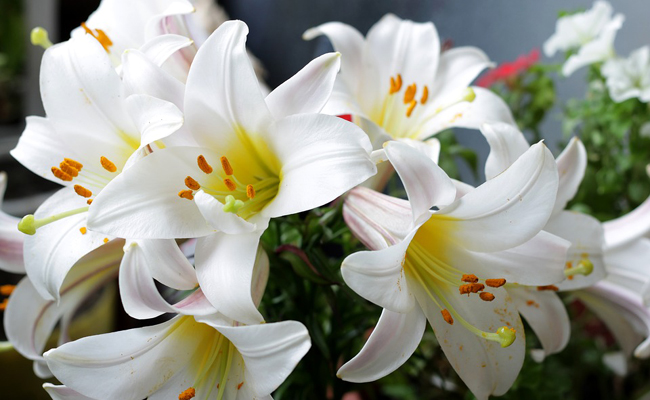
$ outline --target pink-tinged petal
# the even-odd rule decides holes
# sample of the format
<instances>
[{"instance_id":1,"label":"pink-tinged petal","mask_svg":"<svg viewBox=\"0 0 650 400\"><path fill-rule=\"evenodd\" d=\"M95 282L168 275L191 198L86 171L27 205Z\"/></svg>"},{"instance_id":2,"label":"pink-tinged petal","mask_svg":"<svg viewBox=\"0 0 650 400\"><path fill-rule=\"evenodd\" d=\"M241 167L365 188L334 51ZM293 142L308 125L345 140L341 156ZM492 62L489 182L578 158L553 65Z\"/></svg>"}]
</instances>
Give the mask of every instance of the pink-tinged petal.
<instances>
[{"instance_id":1,"label":"pink-tinged petal","mask_svg":"<svg viewBox=\"0 0 650 400\"><path fill-rule=\"evenodd\" d=\"M202 153L210 160L218 160L218 156L198 148L188 147L175 147L156 151L136 163L126 171L115 178L95 199L88 213L88 227L93 230L103 232L112 232L119 237L151 239L165 239L198 237L208 235L215 231L204 218L195 202L179 197L178 192L187 189L184 182L188 175L200 181L207 176L197 165L197 157Z\"/></svg>"},{"instance_id":2,"label":"pink-tinged petal","mask_svg":"<svg viewBox=\"0 0 650 400\"><path fill-rule=\"evenodd\" d=\"M24 258L26 271L38 293L47 300L59 299L59 290L69 270L86 255L94 249L106 245L107 239L114 238L85 228L87 213L83 212L59 220L39 228L34 235L25 236L24 245ZM60 190L45 201L37 210L34 215L36 220L87 206L84 198L79 196L68 187Z\"/></svg>"},{"instance_id":3,"label":"pink-tinged petal","mask_svg":"<svg viewBox=\"0 0 650 400\"><path fill-rule=\"evenodd\" d=\"M525 285L540 286L557 284L565 279L564 270L567 257L567 252L572 243L559 237L541 230L536 236L521 245L505 250L494 252L478 252L466 251L455 256L457 265L462 265L468 271L480 277L491 278L502 278L509 282Z\"/></svg>"},{"instance_id":4,"label":"pink-tinged petal","mask_svg":"<svg viewBox=\"0 0 650 400\"><path fill-rule=\"evenodd\" d=\"M229 234L237 234L253 232L256 228L256 224L247 221L233 213L224 211L224 204L220 202L212 196L200 190L196 193L194 198L197 206L202 215L215 230Z\"/></svg>"},{"instance_id":5,"label":"pink-tinged petal","mask_svg":"<svg viewBox=\"0 0 650 400\"><path fill-rule=\"evenodd\" d=\"M298 321L284 321L282 322L245 326L215 326L237 349L244 361L246 383L253 387L253 392L258 396L270 395L289 375L311 346L308 330Z\"/></svg>"},{"instance_id":6,"label":"pink-tinged petal","mask_svg":"<svg viewBox=\"0 0 650 400\"><path fill-rule=\"evenodd\" d=\"M165 138L178 130L182 127L184 120L183 114L173 103L144 94L135 94L128 97L126 101L126 107L141 134L140 147L141 148L154 142Z\"/></svg>"},{"instance_id":7,"label":"pink-tinged petal","mask_svg":"<svg viewBox=\"0 0 650 400\"><path fill-rule=\"evenodd\" d=\"M575 196L584 176L585 171L587 164L587 156L585 147L577 137L574 137L557 159L557 163L559 179L558 193L554 208L553 215L557 215L565 208L567 203Z\"/></svg>"},{"instance_id":8,"label":"pink-tinged petal","mask_svg":"<svg viewBox=\"0 0 650 400\"><path fill-rule=\"evenodd\" d=\"M501 174L485 183L435 214L436 217L449 218L444 223L449 225L450 232L454 232L457 239L462 241L464 247L472 251L489 252L504 250L523 244L537 234L547 222L553 207L558 184L557 169L553 156L543 143L535 144L509 168Z\"/></svg>"},{"instance_id":9,"label":"pink-tinged petal","mask_svg":"<svg viewBox=\"0 0 650 400\"><path fill-rule=\"evenodd\" d=\"M414 82L420 87L431 83L432 78L436 76L440 55L440 40L435 27L432 23L417 23L407 20L402 20L392 14L387 14L368 31L367 38L367 44L368 58L365 63L373 63L377 65L380 82L373 83L379 86L382 93L388 93L389 89L390 77L401 73L404 84L409 85Z\"/></svg>"},{"instance_id":10,"label":"pink-tinged petal","mask_svg":"<svg viewBox=\"0 0 650 400\"><path fill-rule=\"evenodd\" d=\"M606 247L609 249L626 244L640 237L647 235L650 230L650 197L644 201L644 202L631 212L621 217L604 223L605 241Z\"/></svg>"},{"instance_id":11,"label":"pink-tinged petal","mask_svg":"<svg viewBox=\"0 0 650 400\"><path fill-rule=\"evenodd\" d=\"M303 40L311 40L321 35L325 35L331 41L334 50L342 54L340 79L347 85L356 94L359 83L359 77L363 76L363 72L365 67L363 62L364 46L364 38L356 29L351 26L338 22L329 22L307 30L303 35Z\"/></svg>"},{"instance_id":12,"label":"pink-tinged petal","mask_svg":"<svg viewBox=\"0 0 650 400\"><path fill-rule=\"evenodd\" d=\"M588 275L576 274L557 285L561 290L572 290L587 287L604 278L607 274L605 266L603 250L604 238L602 225L599 221L590 216L576 212L568 211L561 211L560 213L552 217L544 229L547 231L571 242L567 255L567 268L578 266L582 260L586 259L593 264L593 271Z\"/></svg>"},{"instance_id":13,"label":"pink-tinged petal","mask_svg":"<svg viewBox=\"0 0 650 400\"><path fill-rule=\"evenodd\" d=\"M405 187L412 208L414 224L418 224L429 218L431 206L447 206L455 200L456 192L453 183L444 171L430 158L407 144L395 141L391 141L385 146L385 150L391 163L399 175Z\"/></svg>"},{"instance_id":14,"label":"pink-tinged petal","mask_svg":"<svg viewBox=\"0 0 650 400\"><path fill-rule=\"evenodd\" d=\"M455 316L453 326L446 322L439 309L420 285L413 285L418 287L413 289L418 301L434 331L437 339L451 365L466 385L479 400L485 400L491 395L497 396L505 393L512 385L522 367L525 354L525 334L523 325L512 299L503 288L489 288L496 298L488 303L475 297L460 296L456 288L441 288L446 299L454 310L462 316L468 323L485 332L493 333L503 326L515 329L517 337L508 348L502 348L500 343L487 340L471 332L460 323ZM442 304L441 299L437 298L438 303Z\"/></svg>"},{"instance_id":15,"label":"pink-tinged petal","mask_svg":"<svg viewBox=\"0 0 650 400\"><path fill-rule=\"evenodd\" d=\"M122 75L126 93L131 94L147 94L172 103L180 110L183 110L185 86L157 65L142 52L135 50L131 50L123 54Z\"/></svg>"},{"instance_id":16,"label":"pink-tinged petal","mask_svg":"<svg viewBox=\"0 0 650 400\"><path fill-rule=\"evenodd\" d=\"M268 129L267 144L282 166L281 179L276 197L261 212L268 217L276 217L305 211L328 203L376 173L376 168L368 155L372 151L368 138L360 128L337 117L317 114L302 114L287 117L276 122Z\"/></svg>"},{"instance_id":17,"label":"pink-tinged petal","mask_svg":"<svg viewBox=\"0 0 650 400\"><path fill-rule=\"evenodd\" d=\"M319 113L329 99L338 72L341 64L341 53L328 53L317 58L312 61L292 77L272 91L266 98L266 103L271 113L275 119L281 119L290 115L304 113Z\"/></svg>"},{"instance_id":18,"label":"pink-tinged petal","mask_svg":"<svg viewBox=\"0 0 650 400\"><path fill-rule=\"evenodd\" d=\"M362 187L358 187L349 192L345 199L343 211L343 216L352 233L364 243L370 250L378 250L397 243L407 236L412 229L412 215L410 205L408 201L396 198Z\"/></svg>"},{"instance_id":19,"label":"pink-tinged petal","mask_svg":"<svg viewBox=\"0 0 650 400\"><path fill-rule=\"evenodd\" d=\"M42 298L28 278L24 278L15 288L10 298L4 314L4 325L6 335L18 352L27 358L34 360L42 360L42 354L47 342L59 320L71 317L88 297L95 295L108 283L115 279L122 254L121 243L115 242L97 249L72 268L62 285L58 304L53 300L46 300ZM61 337L67 337L67 331L62 327Z\"/></svg>"},{"instance_id":20,"label":"pink-tinged petal","mask_svg":"<svg viewBox=\"0 0 650 400\"><path fill-rule=\"evenodd\" d=\"M55 385L48 383L43 384L43 388L50 396L54 400L95 400L83 395L63 385Z\"/></svg>"},{"instance_id":21,"label":"pink-tinged petal","mask_svg":"<svg viewBox=\"0 0 650 400\"><path fill-rule=\"evenodd\" d=\"M140 47L140 51L156 65L161 66L176 52L192 45L193 41L187 37L175 34L165 34L153 38Z\"/></svg>"},{"instance_id":22,"label":"pink-tinged petal","mask_svg":"<svg viewBox=\"0 0 650 400\"><path fill-rule=\"evenodd\" d=\"M475 47L456 47L443 52L440 57L440 61L434 83L431 88L434 94L431 100L435 102L439 98L443 98L450 94L468 87L471 83L479 74L484 69L494 65L483 51Z\"/></svg>"},{"instance_id":23,"label":"pink-tinged petal","mask_svg":"<svg viewBox=\"0 0 650 400\"><path fill-rule=\"evenodd\" d=\"M4 172L0 172L0 270L20 274L24 274L25 270L23 258L23 250L24 234L18 231L17 227L20 219L7 214L1 211L3 201L7 183L7 174Z\"/></svg>"},{"instance_id":24,"label":"pink-tinged petal","mask_svg":"<svg viewBox=\"0 0 650 400\"><path fill-rule=\"evenodd\" d=\"M256 306L252 296L254 266L259 258L258 253L259 240L263 230L235 235L218 233L199 239L196 249L196 270L199 283L205 295L216 308L223 314L238 321L248 324L256 324L265 321Z\"/></svg>"},{"instance_id":25,"label":"pink-tinged petal","mask_svg":"<svg viewBox=\"0 0 650 400\"><path fill-rule=\"evenodd\" d=\"M568 314L562 301L557 294L551 291L539 291L534 288L516 287L508 288L508 292L514 301L520 313L528 323L535 333L542 344L544 355L546 356L560 352L565 348L570 338L571 328Z\"/></svg>"},{"instance_id":26,"label":"pink-tinged petal","mask_svg":"<svg viewBox=\"0 0 650 400\"><path fill-rule=\"evenodd\" d=\"M355 357L343 365L337 372L337 377L350 382L369 382L377 380L393 372L407 361L419 345L426 327L426 319L420 307L416 305L411 311L405 314L397 313L384 309L380 318L363 348Z\"/></svg>"},{"instance_id":27,"label":"pink-tinged petal","mask_svg":"<svg viewBox=\"0 0 650 400\"><path fill-rule=\"evenodd\" d=\"M187 123L199 143L209 148L229 148L233 142L239 142L238 132L258 133L264 130L271 120L271 116L266 104L246 50L245 44L248 27L241 21L227 21L214 31L198 51L188 75L184 108Z\"/></svg>"},{"instance_id":28,"label":"pink-tinged petal","mask_svg":"<svg viewBox=\"0 0 650 400\"><path fill-rule=\"evenodd\" d=\"M646 358L650 356L650 312L640 299L628 290L617 285L606 281L601 281L587 289L574 292L577 297L589 307L609 328L622 350L628 356L634 354L637 358Z\"/></svg>"},{"instance_id":29,"label":"pink-tinged petal","mask_svg":"<svg viewBox=\"0 0 650 400\"><path fill-rule=\"evenodd\" d=\"M406 279L403 265L405 261L406 251L417 230L416 228L402 241L392 246L376 251L360 251L345 258L341 266L341 273L347 285L362 297L386 309L400 313L406 313L412 310L414 306L414 298Z\"/></svg>"},{"instance_id":30,"label":"pink-tinged petal","mask_svg":"<svg viewBox=\"0 0 650 400\"><path fill-rule=\"evenodd\" d=\"M650 276L648 273L648 260L650 260L650 240L644 237L621 246L605 251L605 262L607 270L607 281L618 285L625 288L630 292L640 296L644 304L650 305Z\"/></svg>"},{"instance_id":31,"label":"pink-tinged petal","mask_svg":"<svg viewBox=\"0 0 650 400\"><path fill-rule=\"evenodd\" d=\"M485 168L486 179L491 179L503 172L519 158L530 147L524 136L515 125L501 122L485 123L480 128L490 147L490 152L487 158Z\"/></svg>"}]
</instances>

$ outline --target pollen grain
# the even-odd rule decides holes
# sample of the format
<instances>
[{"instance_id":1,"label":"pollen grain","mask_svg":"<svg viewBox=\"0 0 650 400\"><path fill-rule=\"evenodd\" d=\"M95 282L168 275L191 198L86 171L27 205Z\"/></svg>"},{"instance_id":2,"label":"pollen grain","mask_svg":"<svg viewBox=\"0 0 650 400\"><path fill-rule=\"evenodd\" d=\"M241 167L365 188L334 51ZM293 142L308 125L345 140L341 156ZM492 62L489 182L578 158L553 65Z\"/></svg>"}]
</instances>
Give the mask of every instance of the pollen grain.
<instances>
[{"instance_id":1,"label":"pollen grain","mask_svg":"<svg viewBox=\"0 0 650 400\"><path fill-rule=\"evenodd\" d=\"M440 311L444 319L448 324L453 325L454 321L451 315L447 309L444 309Z\"/></svg>"},{"instance_id":2,"label":"pollen grain","mask_svg":"<svg viewBox=\"0 0 650 400\"><path fill-rule=\"evenodd\" d=\"M179 394L178 399L181 400L189 400L195 397L196 393L195 394L195 390L192 386L181 393Z\"/></svg>"}]
</instances>

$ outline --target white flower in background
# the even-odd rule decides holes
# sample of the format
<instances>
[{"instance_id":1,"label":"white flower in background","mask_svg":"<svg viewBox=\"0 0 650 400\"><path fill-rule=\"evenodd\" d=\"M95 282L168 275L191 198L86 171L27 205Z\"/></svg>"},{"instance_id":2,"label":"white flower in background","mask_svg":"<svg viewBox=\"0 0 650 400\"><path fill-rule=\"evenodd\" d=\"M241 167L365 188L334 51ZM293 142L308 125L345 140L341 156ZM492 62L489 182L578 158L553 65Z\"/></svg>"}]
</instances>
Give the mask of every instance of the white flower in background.
<instances>
[{"instance_id":1,"label":"white flower in background","mask_svg":"<svg viewBox=\"0 0 650 400\"><path fill-rule=\"evenodd\" d=\"M625 17L621 14L612 15L612 6L606 1L596 1L591 9L582 13L577 13L559 18L556 24L556 31L544 44L543 48L546 55L550 58L558 51L578 50L576 54L571 55L564 65L562 71L565 76L569 76L576 70L587 65L607 60L615 55L613 44L616 33L622 25Z\"/></svg>"},{"instance_id":2,"label":"white flower in background","mask_svg":"<svg viewBox=\"0 0 650 400\"><path fill-rule=\"evenodd\" d=\"M480 49L472 47L459 47L441 53L440 42L435 26L431 23L416 23L388 14L372 27L365 38L353 27L339 22L330 22L306 31L302 37L308 40L323 34L327 36L335 49L342 54L341 72L333 93L323 112L335 115L352 115L354 121L364 128L376 148L389 139L407 138L423 140L449 127L460 127L477 128L485 121L513 121L508 108L500 98L487 89L468 86L482 70L493 65Z\"/></svg>"},{"instance_id":3,"label":"white flower in background","mask_svg":"<svg viewBox=\"0 0 650 400\"><path fill-rule=\"evenodd\" d=\"M523 327L515 306L506 289L515 285L548 285L562 281L568 243L549 234L539 234L551 213L557 191L557 170L552 156L543 144L535 145L503 173L456 200L456 190L451 180L429 157L403 143L392 141L385 146L386 155L402 179L410 202L393 198L365 188L356 188L347 196L343 215L351 229L372 251L354 253L343 261L342 274L347 284L364 298L385 308L378 324L361 352L339 370L338 375L344 380L359 382L376 380L395 370L409 358L420 342L428 319L450 363L478 399L505 393L514 381L522 365L525 351ZM526 243L535 238L535 246ZM439 211L431 211L431 206L437 206Z\"/></svg>"},{"instance_id":4,"label":"white flower in background","mask_svg":"<svg viewBox=\"0 0 650 400\"><path fill-rule=\"evenodd\" d=\"M632 52L627 59L612 59L607 61L601 68L601 72L606 79L606 83L609 90L610 96L615 102L620 102L635 97L644 102L650 102L650 47L644 46Z\"/></svg>"},{"instance_id":5,"label":"white flower in background","mask_svg":"<svg viewBox=\"0 0 650 400\"><path fill-rule=\"evenodd\" d=\"M605 239L605 259L608 275L604 280L587 289L576 292L575 295L589 307L608 327L614 336L626 359L632 355L639 358L650 358L650 271L648 267L650 262L650 239L646 238L650 230L650 198L643 203L625 216L604 223ZM624 364L622 370L626 370Z\"/></svg>"},{"instance_id":6,"label":"white flower in background","mask_svg":"<svg viewBox=\"0 0 650 400\"><path fill-rule=\"evenodd\" d=\"M182 112L171 103L144 95L127 97L125 88L102 46L93 38L86 36L52 46L44 54L41 69L41 92L47 117L28 117L26 127L16 148L11 151L12 156L33 172L45 178L69 187L61 190L44 202L34 214L24 217L19 226L22 231L31 235L25 238L25 268L39 294L46 299L58 299L60 286L68 270L83 256L113 238L87 229L86 213L94 197L104 186L146 153L165 145L160 141L180 128L183 122ZM152 116L151 110L165 110L165 114Z\"/></svg>"},{"instance_id":7,"label":"white flower in background","mask_svg":"<svg viewBox=\"0 0 650 400\"><path fill-rule=\"evenodd\" d=\"M600 222L589 215L565 210L566 205L575 195L584 176L587 163L586 149L579 139L573 138L561 154L556 159L559 176L558 190L551 215L543 230L569 241L571 245L567 254L564 273L567 279L554 285L554 290L566 291L588 287L604 278L606 271L603 255L604 233ZM569 317L561 300L553 291L542 291L520 287L510 291L522 316L527 320L542 344L543 352L536 352L537 359L560 351L567 345L570 335ZM485 124L481 129L491 148L486 162L485 173L488 180L497 177L530 148L523 134L516 127L507 124Z\"/></svg>"},{"instance_id":8,"label":"white flower in background","mask_svg":"<svg viewBox=\"0 0 650 400\"><path fill-rule=\"evenodd\" d=\"M270 218L301 212L327 203L374 174L377 170L370 158L371 146L363 130L336 117L318 114L329 96L339 65L339 54L330 54L319 57L264 99L245 50L246 26L242 21L229 21L216 30L200 49L191 67L184 97L185 128L200 147L177 146L155 151L135 164L103 190L90 209L89 228L123 237L146 238L176 238L201 237L197 245L196 265L199 282L208 299L225 315L235 316L244 323L260 323L262 318L250 299L251 273L260 237Z\"/></svg>"},{"instance_id":9,"label":"white flower in background","mask_svg":"<svg viewBox=\"0 0 650 400\"><path fill-rule=\"evenodd\" d=\"M79 393L92 399L184 399L271 399L270 394L283 382L311 346L307 329L300 322L290 321L243 326L215 315L210 317L195 317L179 315L167 322L152 326L84 338L64 345L45 353L45 359L56 377L64 384L70 394ZM64 389L55 387L56 393Z\"/></svg>"}]
</instances>

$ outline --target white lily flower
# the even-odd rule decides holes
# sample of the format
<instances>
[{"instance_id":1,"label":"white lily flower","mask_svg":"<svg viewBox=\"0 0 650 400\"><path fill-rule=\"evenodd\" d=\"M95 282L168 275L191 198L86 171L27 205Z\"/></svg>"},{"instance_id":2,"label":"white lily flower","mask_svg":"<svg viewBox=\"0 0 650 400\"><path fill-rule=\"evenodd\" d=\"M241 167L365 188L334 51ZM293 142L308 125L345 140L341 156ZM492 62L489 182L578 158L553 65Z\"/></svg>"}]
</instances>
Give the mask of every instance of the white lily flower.
<instances>
[{"instance_id":1,"label":"white lily flower","mask_svg":"<svg viewBox=\"0 0 650 400\"><path fill-rule=\"evenodd\" d=\"M67 186L44 203L33 216L27 216L20 222L20 230L33 236L25 237L25 268L38 292L46 299L58 298L60 286L67 272L82 256L113 238L87 230L86 213L95 195L117 175L152 149L165 146L161 140L180 128L183 122L183 115L172 103L146 96L132 96L126 99L126 90L102 46L92 37L80 37L51 47L44 53L41 71L41 90L47 117L27 117L27 126L16 148L10 152L20 162L38 175ZM166 109L165 117L157 116L154 124L150 118L152 109ZM139 117L134 124L130 113Z\"/></svg>"},{"instance_id":2,"label":"white lily flower","mask_svg":"<svg viewBox=\"0 0 650 400\"><path fill-rule=\"evenodd\" d=\"M505 393L514 381L522 365L525 351L523 326L505 286L507 282L528 285L547 285L563 279L562 271L567 249L566 242L551 235L538 234L552 212L557 186L557 170L553 158L543 144L535 145L502 174L456 200L456 188L444 172L424 154L400 142L389 142L385 147L386 155L401 177L409 197L409 203L365 188L356 188L347 196L343 215L352 230L373 251L356 253L343 260L342 274L347 284L364 298L384 308L381 319L361 352L339 370L338 374L344 381L363 382L378 379L395 370L413 353L421 339L428 319L450 363L478 399ZM535 247L525 243L538 236ZM439 211L429 211L435 204Z\"/></svg>"},{"instance_id":3,"label":"white lily flower","mask_svg":"<svg viewBox=\"0 0 650 400\"><path fill-rule=\"evenodd\" d=\"M632 52L627 59L613 59L606 62L601 68L601 72L606 79L606 83L609 90L610 96L615 102L620 102L634 97L638 98L643 102L650 102L650 47L644 46Z\"/></svg>"},{"instance_id":4,"label":"white lily flower","mask_svg":"<svg viewBox=\"0 0 650 400\"><path fill-rule=\"evenodd\" d=\"M4 213L1 209L7 184L7 174L4 172L0 172L0 269L11 273L24 274L25 270L23 259L23 247L24 235L17 231L16 227L20 219Z\"/></svg>"},{"instance_id":5,"label":"white lily flower","mask_svg":"<svg viewBox=\"0 0 650 400\"><path fill-rule=\"evenodd\" d=\"M480 49L472 47L455 48L441 53L440 42L435 26L431 23L416 23L388 14L370 29L365 39L357 30L350 26L339 22L330 22L308 30L302 36L308 40L326 34L335 49L343 55L341 72L333 93L323 112L335 115L351 114L355 117L355 121L366 130L376 147L388 139L407 138L422 140L449 127L478 128L482 122L491 121L514 122L508 108L500 98L488 90L468 86L482 70L493 65Z\"/></svg>"},{"instance_id":6,"label":"white lily flower","mask_svg":"<svg viewBox=\"0 0 650 400\"><path fill-rule=\"evenodd\" d=\"M309 335L305 327L298 322L292 321L245 326L217 317L195 317L179 315L171 320L158 325L84 338L45 353L44 357L56 377L70 389L92 399L104 399L113 398L138 400L143 398L156 399L270 399L270 394L283 382L310 347Z\"/></svg>"},{"instance_id":7,"label":"white lily flower","mask_svg":"<svg viewBox=\"0 0 650 400\"><path fill-rule=\"evenodd\" d=\"M110 283L115 281L122 256L122 244L116 241L92 251L84 257L71 269L61 286L59 302L42 298L28 277L23 278L13 291L7 305L3 318L4 329L8 339L19 353L25 357L34 361L34 372L43 379L52 376L42 356L47 342L57 325L59 326L59 345L69 341L68 331L75 315L83 303Z\"/></svg>"},{"instance_id":8,"label":"white lily flower","mask_svg":"<svg viewBox=\"0 0 650 400\"><path fill-rule=\"evenodd\" d=\"M565 262L565 280L554 285L555 290L566 291L588 287L601 280L607 275L603 256L604 232L599 221L588 215L564 210L567 204L575 195L583 178L587 162L586 151L581 141L574 137L569 144L556 160L558 168L559 178L558 190L551 216L544 227L545 231L571 242ZM570 325L568 315L562 301L554 293L546 291L542 292L532 289L520 287L510 291L522 316L526 319L540 340L543 349L538 358L559 352L567 345L570 335ZM530 147L522 133L511 124L485 124L481 129L490 146L490 152L486 162L485 173L488 180L498 176Z\"/></svg>"},{"instance_id":9,"label":"white lily flower","mask_svg":"<svg viewBox=\"0 0 650 400\"><path fill-rule=\"evenodd\" d=\"M605 259L608 275L604 280L589 288L575 293L608 327L618 342L626 358L632 355L638 358L650 358L650 275L645 261L650 259L650 239L646 238L650 230L650 198L643 203L625 216L604 223L605 239Z\"/></svg>"},{"instance_id":10,"label":"white lily flower","mask_svg":"<svg viewBox=\"0 0 650 400\"><path fill-rule=\"evenodd\" d=\"M563 66L563 75L568 76L581 67L608 59L614 56L613 43L616 33L622 25L625 17L621 14L617 14L612 17L612 7L607 1L596 1L590 10L559 18L556 24L556 31L544 44L543 48L546 55L551 58L557 51L566 51L579 48L578 52L570 57Z\"/></svg>"},{"instance_id":11,"label":"white lily flower","mask_svg":"<svg viewBox=\"0 0 650 400\"><path fill-rule=\"evenodd\" d=\"M260 323L262 318L250 299L251 274L260 237L270 218L296 213L325 204L374 174L376 169L369 155L372 149L366 136L361 129L338 118L317 113L326 102L339 67L339 54L330 54L319 57L267 96L263 97L245 50L247 27L242 21L229 21L215 31L199 50L190 70L184 97L184 108L186 127L200 147L170 147L152 153L135 164L103 190L90 209L89 228L123 237L152 238L178 238L201 237L197 245L196 265L199 282L208 299L225 315L235 316L244 323Z\"/></svg>"}]
</instances>

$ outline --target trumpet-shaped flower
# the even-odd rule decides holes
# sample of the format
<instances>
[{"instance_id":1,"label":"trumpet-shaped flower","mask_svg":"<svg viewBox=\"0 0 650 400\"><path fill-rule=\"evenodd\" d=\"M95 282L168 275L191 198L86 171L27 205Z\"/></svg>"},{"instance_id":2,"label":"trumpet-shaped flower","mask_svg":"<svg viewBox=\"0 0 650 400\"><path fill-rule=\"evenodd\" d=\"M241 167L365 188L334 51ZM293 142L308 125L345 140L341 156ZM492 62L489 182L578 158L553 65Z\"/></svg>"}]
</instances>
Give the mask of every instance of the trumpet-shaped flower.
<instances>
[{"instance_id":1,"label":"trumpet-shaped flower","mask_svg":"<svg viewBox=\"0 0 650 400\"><path fill-rule=\"evenodd\" d=\"M97 193L131 164L155 148L164 146L161 140L177 130L183 123L182 113L171 103L148 96L132 96L127 99L125 88L102 46L90 36L73 39L49 48L44 54L41 69L41 92L47 117L28 117L26 127L17 146L10 154L35 173L67 187L46 201L35 213L24 218L18 228L31 235L25 238L25 267L40 295L47 299L58 298L60 286L67 272L82 256L113 238L87 230L86 213ZM165 115L152 116L153 108L165 110Z\"/></svg>"},{"instance_id":2,"label":"trumpet-shaped flower","mask_svg":"<svg viewBox=\"0 0 650 400\"><path fill-rule=\"evenodd\" d=\"M604 61L614 56L613 43L616 33L622 25L625 17L620 13L612 17L612 7L607 1L596 1L591 9L585 12L562 17L556 22L556 31L544 44L544 52L549 57L555 54L558 50L563 51L579 48L576 54L571 55L564 65L562 71L565 76L569 76L576 70L587 65Z\"/></svg>"},{"instance_id":3,"label":"trumpet-shaped flower","mask_svg":"<svg viewBox=\"0 0 650 400\"><path fill-rule=\"evenodd\" d=\"M644 46L632 52L627 59L612 59L606 62L601 68L601 72L606 79L606 83L609 90L610 96L615 102L620 102L635 97L644 102L650 101L650 47Z\"/></svg>"},{"instance_id":4,"label":"trumpet-shaped flower","mask_svg":"<svg viewBox=\"0 0 650 400\"><path fill-rule=\"evenodd\" d=\"M432 23L416 23L388 14L372 27L365 38L352 27L338 22L330 22L306 31L303 36L307 41L323 34L327 36L335 49L343 55L341 70L334 92L323 112L336 115L350 114L359 125L368 133L376 147L390 138L408 138L422 140L451 126L477 128L485 121L513 121L508 108L502 100L488 90L467 87L481 71L492 64L482 51L473 47L461 47L442 52L437 31Z\"/></svg>"},{"instance_id":5,"label":"trumpet-shaped flower","mask_svg":"<svg viewBox=\"0 0 650 400\"><path fill-rule=\"evenodd\" d=\"M269 399L271 393L283 382L310 347L309 333L302 324L292 321L245 326L215 316L202 318L180 315L167 322L147 327L84 338L64 345L45 353L45 358L54 375L70 389L92 399L191 399Z\"/></svg>"},{"instance_id":6,"label":"trumpet-shaped flower","mask_svg":"<svg viewBox=\"0 0 650 400\"><path fill-rule=\"evenodd\" d=\"M567 279L554 285L554 289L562 291L579 289L591 286L605 277L606 271L603 255L604 234L600 222L593 217L580 213L565 210L566 204L574 197L583 178L587 161L586 150L579 139L574 138L556 160L559 174L558 190L551 215L543 230L569 241L571 245L566 256L564 273ZM570 326L568 316L562 302L553 291L538 291L534 289L519 287L510 291L519 309L539 338L543 348L543 354L547 355L559 352L567 345L570 335ZM493 179L508 168L516 159L526 152L529 146L523 135L516 127L506 124L485 124L481 129L490 146L490 153L486 161L485 172L487 179Z\"/></svg>"},{"instance_id":7,"label":"trumpet-shaped flower","mask_svg":"<svg viewBox=\"0 0 650 400\"><path fill-rule=\"evenodd\" d=\"M385 147L386 155L402 179L409 197L409 203L363 188L355 188L345 201L344 216L352 231L373 251L356 253L343 260L342 273L347 284L364 298L385 308L380 321L361 352L339 370L339 376L346 380L360 382L375 380L395 370L412 354L422 337L427 319L433 328L438 340L451 364L475 395L481 399L505 393L516 377L523 361L525 347L522 323L506 289L516 283L526 285L548 285L561 280L567 245L565 241L539 232L552 212L558 179L554 160L543 144L535 145L502 174L456 200L456 190L453 183L431 159L406 144L390 141ZM537 241L532 247L526 243L536 237Z\"/></svg>"},{"instance_id":8,"label":"trumpet-shaped flower","mask_svg":"<svg viewBox=\"0 0 650 400\"><path fill-rule=\"evenodd\" d=\"M338 118L316 114L326 102L339 67L339 54L320 56L264 99L245 51L246 25L239 21L230 21L218 28L199 50L190 70L184 98L185 124L200 147L170 147L152 153L135 164L102 191L90 211L89 228L123 237L157 238L201 237L197 245L196 266L200 284L207 297L224 315L236 315L244 323L258 323L263 319L250 300L250 278L260 236L270 218L300 212L327 203L375 173L376 169L369 156L372 149L366 136L361 129Z\"/></svg>"}]
</instances>

